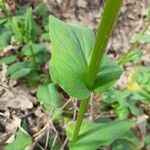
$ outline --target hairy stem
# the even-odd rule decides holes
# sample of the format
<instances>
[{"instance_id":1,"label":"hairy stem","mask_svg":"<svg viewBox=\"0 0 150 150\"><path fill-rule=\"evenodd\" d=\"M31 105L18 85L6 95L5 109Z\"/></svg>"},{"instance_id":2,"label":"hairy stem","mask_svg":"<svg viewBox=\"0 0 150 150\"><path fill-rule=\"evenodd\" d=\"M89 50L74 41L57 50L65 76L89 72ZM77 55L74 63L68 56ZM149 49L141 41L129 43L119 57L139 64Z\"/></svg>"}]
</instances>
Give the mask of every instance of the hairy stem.
<instances>
[{"instance_id":1,"label":"hairy stem","mask_svg":"<svg viewBox=\"0 0 150 150\"><path fill-rule=\"evenodd\" d=\"M97 31L95 43L91 54L91 59L89 65L87 69L86 83L89 89L93 89L94 84L96 77L97 71L101 62L102 58L106 48L108 42L111 35L114 24L116 20L122 4L123 0L106 0L106 1L103 14L102 15L101 23L100 24ZM76 142L78 138L78 136L82 122L84 117L84 113L86 112L88 106L89 100L89 98L82 100L81 101L81 102L78 115L74 133L72 142Z\"/></svg>"}]
</instances>

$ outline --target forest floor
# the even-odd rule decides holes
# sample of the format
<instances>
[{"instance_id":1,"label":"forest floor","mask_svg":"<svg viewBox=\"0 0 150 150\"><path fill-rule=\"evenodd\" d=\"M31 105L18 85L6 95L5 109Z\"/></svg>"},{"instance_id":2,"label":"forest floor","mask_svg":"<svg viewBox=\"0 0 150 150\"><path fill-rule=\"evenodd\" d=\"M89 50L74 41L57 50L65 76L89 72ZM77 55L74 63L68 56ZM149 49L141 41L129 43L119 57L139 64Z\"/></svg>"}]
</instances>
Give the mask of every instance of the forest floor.
<instances>
[{"instance_id":1,"label":"forest floor","mask_svg":"<svg viewBox=\"0 0 150 150\"><path fill-rule=\"evenodd\" d=\"M7 70L7 66L3 65L0 69L0 150L2 150L4 145L14 140L15 134L22 121L22 120L26 120L28 125L28 130L30 134L34 137L35 149L40 149L41 145L45 142L46 138L46 134L49 129L50 136L54 137L58 134L59 138L65 139L62 131L63 127L64 129L63 122L61 127L56 122L56 124L52 122L50 117L44 112L42 107L40 103L36 100L36 88L29 88L24 80L15 81L7 78L5 74ZM135 33L140 33L147 22L146 17L149 2L145 0L125 0L124 5L121 10L119 17L112 36L107 49L108 54L112 59L117 60L131 48L132 42L132 38ZM71 0L55 0L47 1L49 0L44 0L48 7L50 13L67 22L73 24L88 26L96 31L97 26L100 19L101 14L103 5L104 4L103 0ZM135 70L134 64L130 63L125 66L123 74L120 79L115 86L119 89L123 89L127 88L131 73ZM150 64L150 44L140 44L139 46L142 50L143 54L142 59L142 64L149 66ZM65 111L65 107L70 107L70 111L75 110L78 105L74 100L70 99L59 88L60 93L63 98L65 102L61 109ZM89 118L90 120L92 116L97 116L101 114L99 107L99 101L100 97L96 94L93 99L92 110L90 106L89 111L94 110ZM27 2L27 0L21 1L18 0L14 1L12 0L13 3L8 6L13 9L13 5L29 5L26 3L35 7L37 3L36 1L30 2L32 1ZM137 121L142 120L141 124L143 125L141 130L146 130L145 124L148 118L148 114L144 114L138 117ZM2 57L6 55L7 53L13 49L17 49L17 47L13 47L12 45L8 45L4 50L5 51L0 51L0 56ZM49 122L51 122L50 127L46 128ZM145 109L150 109L150 106L147 105ZM108 112L108 115L111 115L111 112Z\"/></svg>"}]
</instances>

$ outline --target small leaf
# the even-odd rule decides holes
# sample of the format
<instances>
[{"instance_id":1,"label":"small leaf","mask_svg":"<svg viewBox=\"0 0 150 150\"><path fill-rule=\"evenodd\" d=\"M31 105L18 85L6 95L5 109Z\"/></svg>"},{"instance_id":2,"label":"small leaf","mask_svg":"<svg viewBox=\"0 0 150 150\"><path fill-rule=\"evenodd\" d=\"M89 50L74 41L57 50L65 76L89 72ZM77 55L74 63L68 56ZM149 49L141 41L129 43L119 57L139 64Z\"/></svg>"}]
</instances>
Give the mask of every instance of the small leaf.
<instances>
[{"instance_id":1,"label":"small leaf","mask_svg":"<svg viewBox=\"0 0 150 150\"><path fill-rule=\"evenodd\" d=\"M7 22L7 18L0 18L0 25L1 25Z\"/></svg>"},{"instance_id":2,"label":"small leaf","mask_svg":"<svg viewBox=\"0 0 150 150\"><path fill-rule=\"evenodd\" d=\"M116 106L115 110L120 117L120 120L122 117L122 119L126 117L127 119L127 113L128 115L127 109L130 110L133 115L137 116L141 114L140 108L137 107L136 104L137 101L141 99L137 99L137 94L133 92L125 90L123 91L108 91L104 93L103 93L102 97L103 95L103 101L104 101L109 104L111 105L116 103L116 101L118 105L119 103L119 106ZM121 111L125 111L124 113ZM120 113L122 114L119 114Z\"/></svg>"},{"instance_id":3,"label":"small leaf","mask_svg":"<svg viewBox=\"0 0 150 150\"><path fill-rule=\"evenodd\" d=\"M95 85L96 92L100 92L101 93L103 92L112 86L115 82L120 76L122 72L121 68L117 65L118 64L114 62L109 58L105 55L104 56L102 62L97 74Z\"/></svg>"},{"instance_id":4,"label":"small leaf","mask_svg":"<svg viewBox=\"0 0 150 150\"><path fill-rule=\"evenodd\" d=\"M143 87L148 86L149 88L150 84L150 68L148 67L140 67L137 72L136 75L136 79L139 84L145 86ZM147 89L149 89L148 87Z\"/></svg>"},{"instance_id":5,"label":"small leaf","mask_svg":"<svg viewBox=\"0 0 150 150\"><path fill-rule=\"evenodd\" d=\"M150 22L150 6L148 9L147 16L147 17Z\"/></svg>"},{"instance_id":6,"label":"small leaf","mask_svg":"<svg viewBox=\"0 0 150 150\"><path fill-rule=\"evenodd\" d=\"M25 76L31 72L31 68L30 68L28 63L22 62L24 63L18 62L14 64L9 67L6 74L7 76L10 75L10 78L14 80L18 79L24 76Z\"/></svg>"},{"instance_id":7,"label":"small leaf","mask_svg":"<svg viewBox=\"0 0 150 150\"><path fill-rule=\"evenodd\" d=\"M79 139L75 142L74 143L70 142L69 145L70 150L94 150L103 146L109 145L116 140L122 137L131 127L132 123L129 121L114 121L107 123L103 123L97 124L99 123L93 123L83 122L83 124L82 124L79 136ZM66 128L67 135L70 140L72 139L74 125L71 125Z\"/></svg>"},{"instance_id":8,"label":"small leaf","mask_svg":"<svg viewBox=\"0 0 150 150\"><path fill-rule=\"evenodd\" d=\"M21 68L21 69L14 72L10 75L10 78L14 80L18 79L25 76L31 72L31 68Z\"/></svg>"},{"instance_id":9,"label":"small leaf","mask_svg":"<svg viewBox=\"0 0 150 150\"><path fill-rule=\"evenodd\" d=\"M42 102L43 105L47 112L48 114L51 110L53 116L54 114L55 116L55 112L57 112L60 107L61 107L63 103L61 98L60 98L59 94L56 89L54 84L52 83L51 83L47 85L41 85L38 87L37 94L37 99L41 102ZM56 118L60 118L61 112L60 110L60 112L57 116Z\"/></svg>"},{"instance_id":10,"label":"small leaf","mask_svg":"<svg viewBox=\"0 0 150 150\"><path fill-rule=\"evenodd\" d=\"M48 10L47 6L44 2L40 2L42 3L39 3L36 10L39 15L46 18L48 14Z\"/></svg>"},{"instance_id":11,"label":"small leaf","mask_svg":"<svg viewBox=\"0 0 150 150\"><path fill-rule=\"evenodd\" d=\"M128 118L129 113L129 109L126 107L122 105L121 105L117 107L115 111L118 115L118 117L120 120L124 120L124 119Z\"/></svg>"},{"instance_id":12,"label":"small leaf","mask_svg":"<svg viewBox=\"0 0 150 150\"><path fill-rule=\"evenodd\" d=\"M141 50L137 48L134 49L124 57L123 56L121 60L120 58L119 64L122 65L123 65L131 61L137 63L140 61L141 57L143 54Z\"/></svg>"},{"instance_id":13,"label":"small leaf","mask_svg":"<svg viewBox=\"0 0 150 150\"><path fill-rule=\"evenodd\" d=\"M145 143L146 145L150 145L150 135L146 135L145 139Z\"/></svg>"},{"instance_id":14,"label":"small leaf","mask_svg":"<svg viewBox=\"0 0 150 150\"><path fill-rule=\"evenodd\" d=\"M37 72L37 70L32 70L27 76L27 81L29 86L32 87L36 87L40 84L39 83L43 82L41 80L41 78Z\"/></svg>"},{"instance_id":15,"label":"small leaf","mask_svg":"<svg viewBox=\"0 0 150 150\"><path fill-rule=\"evenodd\" d=\"M46 51L41 51L35 55L35 57L36 63L40 65L46 63L49 59L49 55L47 51L45 50Z\"/></svg>"},{"instance_id":16,"label":"small leaf","mask_svg":"<svg viewBox=\"0 0 150 150\"><path fill-rule=\"evenodd\" d=\"M17 17L12 17L12 22L11 26L12 24L12 29L15 36L15 40L19 42L22 42L23 38L23 24L19 18Z\"/></svg>"},{"instance_id":17,"label":"small leaf","mask_svg":"<svg viewBox=\"0 0 150 150\"><path fill-rule=\"evenodd\" d=\"M15 60L16 62L16 56L12 55L8 56L6 56L0 59L0 65L4 64L2 63L6 64L10 64L14 62Z\"/></svg>"},{"instance_id":18,"label":"small leaf","mask_svg":"<svg viewBox=\"0 0 150 150\"><path fill-rule=\"evenodd\" d=\"M21 69L22 68L28 67L28 64L24 62L17 62L13 64L8 68L6 75L10 75L11 74L17 70Z\"/></svg>"},{"instance_id":19,"label":"small leaf","mask_svg":"<svg viewBox=\"0 0 150 150\"><path fill-rule=\"evenodd\" d=\"M32 144L32 142L31 138L20 130L16 133L16 138L15 139L12 143L7 145L5 148L5 150L24 150L24 149Z\"/></svg>"},{"instance_id":20,"label":"small leaf","mask_svg":"<svg viewBox=\"0 0 150 150\"><path fill-rule=\"evenodd\" d=\"M141 95L140 101L146 104L149 104L150 102L150 91L149 93L148 89L141 89L138 93L140 97Z\"/></svg>"},{"instance_id":21,"label":"small leaf","mask_svg":"<svg viewBox=\"0 0 150 150\"><path fill-rule=\"evenodd\" d=\"M1 28L0 26L0 50L1 50L9 44L12 34L12 32L9 28L3 27Z\"/></svg>"},{"instance_id":22,"label":"small leaf","mask_svg":"<svg viewBox=\"0 0 150 150\"><path fill-rule=\"evenodd\" d=\"M133 42L137 41L143 43L149 43L150 41L150 35L148 34L143 34L145 35L140 34L136 34L135 36L134 34L132 41L133 39Z\"/></svg>"},{"instance_id":23,"label":"small leaf","mask_svg":"<svg viewBox=\"0 0 150 150\"><path fill-rule=\"evenodd\" d=\"M42 40L49 42L50 42L49 35L50 34L46 32L41 35Z\"/></svg>"},{"instance_id":24,"label":"small leaf","mask_svg":"<svg viewBox=\"0 0 150 150\"><path fill-rule=\"evenodd\" d=\"M41 51L44 51L45 49L45 45L43 44L39 44L33 43L32 45L28 44L24 45L24 48L23 46L21 53L22 51L22 55L28 56L32 56L31 47L29 46L32 46L33 52L35 54L36 54Z\"/></svg>"},{"instance_id":25,"label":"small leaf","mask_svg":"<svg viewBox=\"0 0 150 150\"><path fill-rule=\"evenodd\" d=\"M112 146L112 150L138 150L138 148L129 141L123 140L119 140L115 142Z\"/></svg>"},{"instance_id":26,"label":"small leaf","mask_svg":"<svg viewBox=\"0 0 150 150\"><path fill-rule=\"evenodd\" d=\"M28 8L26 13L25 24L25 25L26 38L28 38L25 40L30 41L34 41L36 37L34 36L36 36L35 31L35 23L33 17L32 8Z\"/></svg>"},{"instance_id":27,"label":"small leaf","mask_svg":"<svg viewBox=\"0 0 150 150\"><path fill-rule=\"evenodd\" d=\"M5 11L4 12L6 11L6 7L5 0L0 0L0 7L1 11Z\"/></svg>"},{"instance_id":28,"label":"small leaf","mask_svg":"<svg viewBox=\"0 0 150 150\"><path fill-rule=\"evenodd\" d=\"M141 141L138 139L138 135L134 133L136 132L133 131L131 130L127 132L124 136L117 140L112 144L112 150L139 150L139 147L141 147L143 141Z\"/></svg>"}]
</instances>

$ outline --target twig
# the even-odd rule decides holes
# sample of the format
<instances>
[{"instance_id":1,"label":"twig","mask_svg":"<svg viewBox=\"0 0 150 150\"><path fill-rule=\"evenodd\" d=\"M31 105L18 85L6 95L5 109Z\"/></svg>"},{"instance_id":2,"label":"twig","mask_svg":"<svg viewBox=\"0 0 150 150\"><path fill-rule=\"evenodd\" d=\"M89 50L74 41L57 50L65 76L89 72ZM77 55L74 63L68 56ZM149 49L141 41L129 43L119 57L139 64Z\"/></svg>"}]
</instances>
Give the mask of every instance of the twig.
<instances>
[{"instance_id":1,"label":"twig","mask_svg":"<svg viewBox=\"0 0 150 150\"><path fill-rule=\"evenodd\" d=\"M48 125L47 135L46 133L46 137L45 150L46 150L48 146L49 134L49 129L50 129Z\"/></svg>"},{"instance_id":2,"label":"twig","mask_svg":"<svg viewBox=\"0 0 150 150\"><path fill-rule=\"evenodd\" d=\"M70 98L59 110L55 113L51 120L52 122L58 114L72 101L72 98Z\"/></svg>"},{"instance_id":3,"label":"twig","mask_svg":"<svg viewBox=\"0 0 150 150\"><path fill-rule=\"evenodd\" d=\"M56 135L51 146L51 150L53 150L53 148L55 145L56 141L58 137L57 133Z\"/></svg>"},{"instance_id":4,"label":"twig","mask_svg":"<svg viewBox=\"0 0 150 150\"><path fill-rule=\"evenodd\" d=\"M33 137L36 137L46 130L49 125L49 123L47 123L47 125L43 127L40 131L33 135Z\"/></svg>"},{"instance_id":5,"label":"twig","mask_svg":"<svg viewBox=\"0 0 150 150\"><path fill-rule=\"evenodd\" d=\"M135 42L131 43L130 47L129 48L125 54L118 60L118 64L121 65L124 60L131 51L138 46L139 42L136 40ZM146 24L140 34L142 35L146 34L145 33L148 29L150 25L150 21L148 21L147 26Z\"/></svg>"},{"instance_id":6,"label":"twig","mask_svg":"<svg viewBox=\"0 0 150 150\"><path fill-rule=\"evenodd\" d=\"M38 142L37 145L41 150L45 150Z\"/></svg>"},{"instance_id":7,"label":"twig","mask_svg":"<svg viewBox=\"0 0 150 150\"><path fill-rule=\"evenodd\" d=\"M73 108L74 106L73 115L73 121L75 121L77 112L77 101L75 100L73 100Z\"/></svg>"},{"instance_id":8,"label":"twig","mask_svg":"<svg viewBox=\"0 0 150 150\"><path fill-rule=\"evenodd\" d=\"M68 138L66 138L63 144L60 149L60 150L64 150L65 147L68 141Z\"/></svg>"}]
</instances>

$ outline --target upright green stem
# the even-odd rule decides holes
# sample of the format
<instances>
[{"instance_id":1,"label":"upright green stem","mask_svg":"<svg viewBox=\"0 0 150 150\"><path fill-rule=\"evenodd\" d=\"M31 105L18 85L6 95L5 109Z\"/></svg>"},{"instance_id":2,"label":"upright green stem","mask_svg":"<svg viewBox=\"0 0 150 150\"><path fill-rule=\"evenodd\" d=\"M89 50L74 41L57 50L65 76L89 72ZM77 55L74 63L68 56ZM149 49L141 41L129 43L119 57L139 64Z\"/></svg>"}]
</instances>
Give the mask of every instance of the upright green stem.
<instances>
[{"instance_id":1,"label":"upright green stem","mask_svg":"<svg viewBox=\"0 0 150 150\"><path fill-rule=\"evenodd\" d=\"M89 65L87 69L87 74L86 83L89 89L93 89L94 84L96 77L97 71L101 62L102 58L106 48L108 42L112 32L113 26L116 20L122 4L123 2L123 0L106 0L106 1L103 14L102 15L101 23L100 24L97 31L95 43L91 54L91 57ZM78 115L74 133L72 142L73 141L74 143L78 138L78 136L82 122L82 121L84 117L84 113L86 112L89 100L89 98L86 99L82 100L81 101L81 102Z\"/></svg>"},{"instance_id":2,"label":"upright green stem","mask_svg":"<svg viewBox=\"0 0 150 150\"><path fill-rule=\"evenodd\" d=\"M122 4L123 0L107 0L105 6L104 11L102 15L101 23L99 25L97 32L95 44L93 48L92 55L91 54L91 59L87 72L87 82L86 80L87 86L91 89L92 89L96 78L97 71L101 62L102 58L106 48L107 44L112 33L112 31L114 24L115 23Z\"/></svg>"},{"instance_id":3,"label":"upright green stem","mask_svg":"<svg viewBox=\"0 0 150 150\"><path fill-rule=\"evenodd\" d=\"M75 142L77 140L80 129L82 122L82 121L84 117L84 115L86 111L88 106L89 98L81 100L80 106L77 118L77 121L74 133L75 133L73 136L73 140L71 141Z\"/></svg>"}]
</instances>

